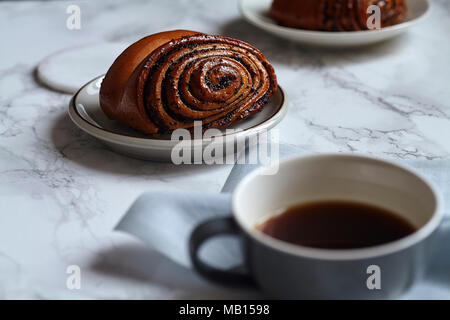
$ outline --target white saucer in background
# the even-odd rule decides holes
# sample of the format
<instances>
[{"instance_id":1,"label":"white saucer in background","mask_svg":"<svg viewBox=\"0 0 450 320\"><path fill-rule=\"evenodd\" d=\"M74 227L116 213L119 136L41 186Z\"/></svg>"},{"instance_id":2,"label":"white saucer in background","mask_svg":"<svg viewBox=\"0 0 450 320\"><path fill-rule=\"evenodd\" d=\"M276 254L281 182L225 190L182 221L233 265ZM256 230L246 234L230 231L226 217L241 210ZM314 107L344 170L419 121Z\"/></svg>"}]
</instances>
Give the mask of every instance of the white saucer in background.
<instances>
[{"instance_id":1,"label":"white saucer in background","mask_svg":"<svg viewBox=\"0 0 450 320\"><path fill-rule=\"evenodd\" d=\"M170 162L172 149L180 142L172 140L170 134L156 136L142 134L117 122L108 118L102 110L99 104L99 92L103 76L100 76L90 81L81 88L74 96L69 105L69 115L73 122L82 130L100 140L113 150L119 153L136 158L148 160ZM271 129L281 121L287 112L287 104L284 91L280 87L275 95L271 97L262 111L248 118L229 127L231 129L240 129L238 133L225 134L229 139L212 143L229 144L229 147L233 147L236 142L256 135L264 131ZM205 140L201 141L193 140L195 142L193 150L200 147L203 151L206 146L211 145L211 141Z\"/></svg>"},{"instance_id":2,"label":"white saucer in background","mask_svg":"<svg viewBox=\"0 0 450 320\"><path fill-rule=\"evenodd\" d=\"M291 28L278 25L275 21L270 18L269 13L270 7L273 0L239 0L239 5L241 13L248 22L266 31L289 40L295 41L301 43L321 46L336 47L346 47L359 46L371 44L392 38L407 31L411 27L415 25L425 17L430 12L430 4L429 0L407 0L408 10L406 21L400 24L376 30L348 32L336 32L314 31Z\"/></svg>"},{"instance_id":3,"label":"white saucer in background","mask_svg":"<svg viewBox=\"0 0 450 320\"><path fill-rule=\"evenodd\" d=\"M84 84L99 74L105 74L118 55L126 49L130 45L124 43L104 42L106 43L93 44L64 49L53 54L44 59L37 67L37 76L40 81L47 86L52 89L73 94Z\"/></svg>"}]
</instances>

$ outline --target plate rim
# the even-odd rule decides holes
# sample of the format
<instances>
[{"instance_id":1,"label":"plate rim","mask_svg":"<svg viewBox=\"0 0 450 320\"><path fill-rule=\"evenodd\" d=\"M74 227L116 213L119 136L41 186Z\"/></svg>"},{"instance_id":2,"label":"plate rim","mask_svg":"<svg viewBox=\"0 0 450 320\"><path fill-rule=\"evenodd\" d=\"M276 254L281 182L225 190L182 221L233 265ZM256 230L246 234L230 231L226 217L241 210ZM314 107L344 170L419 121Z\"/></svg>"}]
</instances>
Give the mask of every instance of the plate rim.
<instances>
[{"instance_id":1,"label":"plate rim","mask_svg":"<svg viewBox=\"0 0 450 320\"><path fill-rule=\"evenodd\" d=\"M274 30L269 30L269 28L274 28L280 32L287 33L291 36L296 35L305 35L326 38L324 37L334 36L338 38L351 37L355 38L365 36L369 34L377 34L404 30L426 18L431 13L431 7L430 0L417 0L426 3L426 10L420 15L412 20L406 21L395 25L382 28L379 30L346 31L335 32L329 31L323 31L300 29L278 25L274 22L272 23L268 23L259 19L254 19L247 14L247 10L244 7L247 3L254 0L239 0L238 5L241 15L250 23L256 26L274 34ZM300 41L299 39L295 39L296 41Z\"/></svg>"},{"instance_id":2,"label":"plate rim","mask_svg":"<svg viewBox=\"0 0 450 320\"><path fill-rule=\"evenodd\" d=\"M105 74L92 79L82 86L77 91L72 97L69 103L68 113L71 120L77 127L88 134L93 136L101 140L116 144L145 148L152 148L165 149L172 148L180 142L176 140L166 140L147 138L136 137L125 134L118 133L101 127L90 122L83 117L79 112L75 104L75 101L81 91L94 82L105 76ZM252 136L266 129L268 130L276 126L283 119L287 112L287 96L283 88L278 83L278 89L281 94L281 102L277 110L272 116L257 124L251 127L228 134L224 134L219 137L235 137L238 139L243 136ZM191 139L186 141L191 141L195 144L207 144L214 141L214 137L207 139Z\"/></svg>"}]
</instances>

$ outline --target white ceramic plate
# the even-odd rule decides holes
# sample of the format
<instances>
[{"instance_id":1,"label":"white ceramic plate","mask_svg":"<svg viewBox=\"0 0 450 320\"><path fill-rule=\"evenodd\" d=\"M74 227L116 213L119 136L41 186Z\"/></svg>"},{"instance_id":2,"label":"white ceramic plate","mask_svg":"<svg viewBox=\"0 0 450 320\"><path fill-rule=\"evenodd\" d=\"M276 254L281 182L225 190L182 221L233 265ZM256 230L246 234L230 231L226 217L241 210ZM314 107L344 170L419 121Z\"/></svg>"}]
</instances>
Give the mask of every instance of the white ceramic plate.
<instances>
[{"instance_id":1,"label":"white ceramic plate","mask_svg":"<svg viewBox=\"0 0 450 320\"><path fill-rule=\"evenodd\" d=\"M239 5L241 13L248 22L271 33L289 40L312 45L335 47L346 47L359 46L371 44L392 38L403 33L427 16L430 10L430 4L429 0L407 0L408 10L407 16L405 22L378 30L373 30L349 32L335 32L313 31L292 28L280 26L273 20L269 17L269 10L273 0L240 0Z\"/></svg>"},{"instance_id":2,"label":"white ceramic plate","mask_svg":"<svg viewBox=\"0 0 450 320\"><path fill-rule=\"evenodd\" d=\"M58 51L47 57L39 63L36 70L36 74L39 80L48 87L54 90L75 94L81 86L94 77L100 74L104 74L109 68L114 61L129 45L129 43L106 42L102 43L91 44L68 48Z\"/></svg>"},{"instance_id":3,"label":"white ceramic plate","mask_svg":"<svg viewBox=\"0 0 450 320\"><path fill-rule=\"evenodd\" d=\"M116 152L133 157L148 160L170 162L172 149L180 142L171 139L171 134L155 136L142 134L115 121L108 118L103 112L99 104L99 92L103 75L92 80L82 87L73 97L69 105L69 114L71 119L80 129L102 141ZM284 91L280 87L276 94L270 98L267 104L262 111L228 128L238 130L238 132L227 133L222 129L224 139L215 139L191 140L192 152L198 149L204 150L205 146L211 146L211 143L232 144L270 129L279 123L285 115L287 110L287 105Z\"/></svg>"}]
</instances>

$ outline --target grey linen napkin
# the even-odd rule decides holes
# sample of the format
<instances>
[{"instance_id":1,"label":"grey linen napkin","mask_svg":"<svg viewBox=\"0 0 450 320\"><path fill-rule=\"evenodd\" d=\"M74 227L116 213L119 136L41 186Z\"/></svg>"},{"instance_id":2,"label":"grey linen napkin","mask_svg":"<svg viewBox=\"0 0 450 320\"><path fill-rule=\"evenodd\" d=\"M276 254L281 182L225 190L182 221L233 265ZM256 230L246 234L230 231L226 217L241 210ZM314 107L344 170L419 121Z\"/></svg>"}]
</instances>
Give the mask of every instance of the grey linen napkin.
<instances>
[{"instance_id":1,"label":"grey linen napkin","mask_svg":"<svg viewBox=\"0 0 450 320\"><path fill-rule=\"evenodd\" d=\"M116 230L132 234L175 262L189 268L191 267L188 249L188 241L191 233L197 225L204 221L222 216L231 215L231 193L242 178L260 165L240 164L235 164L224 185L221 193L189 192L151 192L141 195L129 209L117 226ZM448 213L440 231L440 240L425 288L406 296L414 298L450 298L450 221ZM242 262L242 258L238 242L226 237L220 237L207 243L200 253L201 257L212 265L227 269L237 266ZM424 175L431 181L441 193L444 200L450 201L450 161L438 160L429 161L423 160L403 160L398 163L408 166ZM290 145L279 145L280 159L306 154L300 148ZM430 293L435 284L440 287L438 291Z\"/></svg>"}]
</instances>

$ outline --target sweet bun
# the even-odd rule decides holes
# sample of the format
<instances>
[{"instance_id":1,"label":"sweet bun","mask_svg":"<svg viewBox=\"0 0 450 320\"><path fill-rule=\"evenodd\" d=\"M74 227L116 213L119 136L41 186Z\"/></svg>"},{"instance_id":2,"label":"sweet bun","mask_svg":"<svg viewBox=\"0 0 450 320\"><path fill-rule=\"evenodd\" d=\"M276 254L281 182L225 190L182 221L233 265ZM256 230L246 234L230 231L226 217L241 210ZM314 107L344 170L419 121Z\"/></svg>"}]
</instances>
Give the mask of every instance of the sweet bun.
<instances>
[{"instance_id":1,"label":"sweet bun","mask_svg":"<svg viewBox=\"0 0 450 320\"><path fill-rule=\"evenodd\" d=\"M366 11L371 5L375 5L380 8L381 16L381 27L385 27L397 24L403 22L405 18L407 9L405 0L274 0L271 7L270 14L273 19L281 25L288 27L311 30L326 31L359 31L368 29L367 20L370 15Z\"/></svg>"},{"instance_id":2,"label":"sweet bun","mask_svg":"<svg viewBox=\"0 0 450 320\"><path fill-rule=\"evenodd\" d=\"M150 35L131 45L118 57L108 71L102 83L100 93L100 106L107 116L139 131L149 134L169 132L179 128L191 129L195 121L202 121L203 128L219 128L226 127L261 110L269 98L277 89L277 82L273 68L261 52L252 46L240 40L222 36L215 36L187 30L174 30Z\"/></svg>"}]
</instances>

